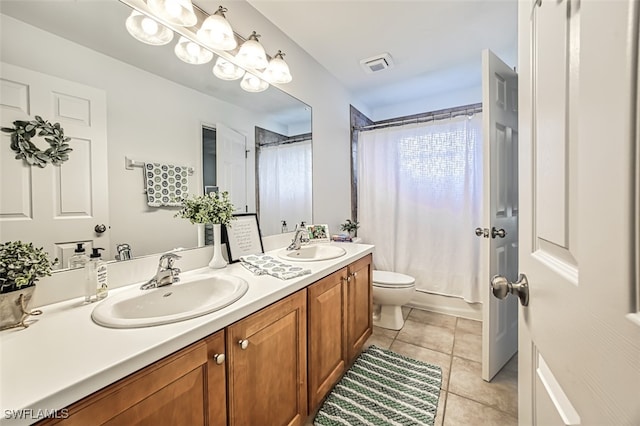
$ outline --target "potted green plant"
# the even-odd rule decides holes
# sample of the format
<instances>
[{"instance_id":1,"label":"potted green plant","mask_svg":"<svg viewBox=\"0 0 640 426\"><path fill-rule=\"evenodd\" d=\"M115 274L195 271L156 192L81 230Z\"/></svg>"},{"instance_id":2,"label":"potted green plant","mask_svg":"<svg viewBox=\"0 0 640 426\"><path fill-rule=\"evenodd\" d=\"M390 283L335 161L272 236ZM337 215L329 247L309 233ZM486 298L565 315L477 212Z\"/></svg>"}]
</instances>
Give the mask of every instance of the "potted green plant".
<instances>
[{"instance_id":1,"label":"potted green plant","mask_svg":"<svg viewBox=\"0 0 640 426\"><path fill-rule=\"evenodd\" d=\"M41 311L28 311L27 308L35 288L36 281L40 278L51 275L51 268L56 264L58 259L50 260L46 251L42 248L35 248L32 243L24 243L20 241L0 243L0 329L10 328L18 326L28 327L24 322L29 315L37 315Z\"/></svg>"},{"instance_id":2,"label":"potted green plant","mask_svg":"<svg viewBox=\"0 0 640 426\"><path fill-rule=\"evenodd\" d=\"M346 222L340 225L342 231L344 231L348 232L351 237L353 237L357 236L357 230L360 226L358 221L356 220L352 221L351 219L346 219Z\"/></svg>"},{"instance_id":3,"label":"potted green plant","mask_svg":"<svg viewBox=\"0 0 640 426\"><path fill-rule=\"evenodd\" d=\"M196 196L182 200L182 209L174 216L187 219L193 224L201 224L200 229L204 229L205 224L213 224L214 248L214 253L209 266L216 269L225 267L227 263L222 254L221 245L221 225L229 226L230 222L236 218L233 215L235 208L230 199L227 191L222 192L213 192L208 194ZM199 240L199 246L202 245Z\"/></svg>"}]
</instances>

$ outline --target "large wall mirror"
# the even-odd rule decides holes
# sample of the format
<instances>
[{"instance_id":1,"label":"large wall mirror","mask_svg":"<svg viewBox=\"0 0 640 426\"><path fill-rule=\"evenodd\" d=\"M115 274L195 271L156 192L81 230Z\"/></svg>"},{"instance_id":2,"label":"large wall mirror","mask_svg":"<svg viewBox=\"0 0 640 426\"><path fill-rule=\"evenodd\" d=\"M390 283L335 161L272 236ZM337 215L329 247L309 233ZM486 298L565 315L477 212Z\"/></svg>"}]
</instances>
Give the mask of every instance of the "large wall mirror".
<instances>
[{"instance_id":1,"label":"large wall mirror","mask_svg":"<svg viewBox=\"0 0 640 426\"><path fill-rule=\"evenodd\" d=\"M311 107L272 86L262 93L248 93L241 89L238 81L221 81L212 74L213 62L203 65L189 65L179 60L173 52L175 42L164 46L151 46L140 43L127 33L124 24L132 9L118 1L4 1L0 2L2 127L8 127L15 120L31 119L36 115L62 125L73 149L69 160L60 167L49 165L42 169L26 165L9 148L9 135L2 134L0 142L0 241L21 239L46 248L49 253L62 259L61 268L78 241L105 248L105 258L115 260L118 244L129 244L133 257L155 254L178 248L191 248L197 245L197 230L188 221L174 217L179 207L154 207L149 204L143 164L154 163L177 165L190 171L186 178L189 194L205 193L205 174L211 172L206 165L212 129L214 137L228 130L244 141L247 157L242 184L235 180L233 188L244 188L244 206L237 205L238 211L259 212L263 236L284 231L282 220L288 221L291 229L300 221L311 221ZM292 192L285 182L305 171L295 170L292 154L302 159L309 181ZM309 204L302 213L295 213L275 201L293 197L293 205ZM290 152L295 147L307 146L294 154ZM46 142L35 140L40 147L46 148ZM215 149L217 157L225 156L223 151Z\"/></svg>"}]
</instances>

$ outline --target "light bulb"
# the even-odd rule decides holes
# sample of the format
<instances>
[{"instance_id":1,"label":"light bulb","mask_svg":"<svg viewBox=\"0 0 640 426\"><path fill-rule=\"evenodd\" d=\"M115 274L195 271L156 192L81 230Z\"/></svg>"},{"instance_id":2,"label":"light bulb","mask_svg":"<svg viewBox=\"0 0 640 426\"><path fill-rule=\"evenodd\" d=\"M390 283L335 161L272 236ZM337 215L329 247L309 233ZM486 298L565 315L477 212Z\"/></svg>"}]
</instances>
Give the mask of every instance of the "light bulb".
<instances>
[{"instance_id":1,"label":"light bulb","mask_svg":"<svg viewBox=\"0 0 640 426\"><path fill-rule=\"evenodd\" d=\"M246 73L243 69L230 62L226 60L219 56L213 68L213 73L219 78L225 80L236 80L242 77Z\"/></svg>"},{"instance_id":2,"label":"light bulb","mask_svg":"<svg viewBox=\"0 0 640 426\"><path fill-rule=\"evenodd\" d=\"M204 64L212 60L213 56L213 53L184 37L181 37L174 49L175 54L183 61L190 64Z\"/></svg>"},{"instance_id":3,"label":"light bulb","mask_svg":"<svg viewBox=\"0 0 640 426\"><path fill-rule=\"evenodd\" d=\"M152 19L146 17L141 21L141 26L144 32L149 35L154 35L158 32L159 28L159 26L157 22Z\"/></svg>"},{"instance_id":4,"label":"light bulb","mask_svg":"<svg viewBox=\"0 0 640 426\"><path fill-rule=\"evenodd\" d=\"M244 77L241 82L241 88L246 91L255 93L265 91L269 86L268 82L267 82L252 74L248 72L246 72Z\"/></svg>"},{"instance_id":5,"label":"light bulb","mask_svg":"<svg viewBox=\"0 0 640 426\"><path fill-rule=\"evenodd\" d=\"M172 31L166 27L158 23L153 19L137 11L132 11L131 15L127 18L125 24L128 32L136 39L144 43L152 45L164 45L172 41L174 35Z\"/></svg>"},{"instance_id":6,"label":"light bulb","mask_svg":"<svg viewBox=\"0 0 640 426\"><path fill-rule=\"evenodd\" d=\"M175 0L167 0L165 4L165 9L170 16L174 18L176 18L180 16L181 10L180 4Z\"/></svg>"},{"instance_id":7,"label":"light bulb","mask_svg":"<svg viewBox=\"0 0 640 426\"><path fill-rule=\"evenodd\" d=\"M197 22L197 17L194 12L191 0L148 0L147 3L153 12L160 18L172 24L187 27L194 26Z\"/></svg>"}]
</instances>

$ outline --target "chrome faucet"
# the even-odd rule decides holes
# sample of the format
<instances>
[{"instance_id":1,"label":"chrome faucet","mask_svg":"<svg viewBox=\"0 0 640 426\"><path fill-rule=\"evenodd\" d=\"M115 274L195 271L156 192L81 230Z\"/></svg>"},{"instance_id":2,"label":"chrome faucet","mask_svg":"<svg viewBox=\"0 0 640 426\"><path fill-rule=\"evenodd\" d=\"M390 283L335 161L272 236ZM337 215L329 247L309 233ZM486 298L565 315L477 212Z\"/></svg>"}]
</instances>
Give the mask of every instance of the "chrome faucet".
<instances>
[{"instance_id":1,"label":"chrome faucet","mask_svg":"<svg viewBox=\"0 0 640 426\"><path fill-rule=\"evenodd\" d=\"M300 227L296 227L296 230L293 239L291 243L287 248L287 250L299 250L302 244L310 242L308 231L303 223Z\"/></svg>"},{"instance_id":2,"label":"chrome faucet","mask_svg":"<svg viewBox=\"0 0 640 426\"><path fill-rule=\"evenodd\" d=\"M169 285L177 282L181 279L179 277L180 269L173 267L175 261L182 257L178 255L170 252L162 255L159 260L159 263L156 275L140 287L141 290L145 290ZM164 265L166 260L166 266Z\"/></svg>"},{"instance_id":3,"label":"chrome faucet","mask_svg":"<svg viewBox=\"0 0 640 426\"><path fill-rule=\"evenodd\" d=\"M132 258L131 253L131 248L129 244L127 243L121 243L123 244L118 244L116 245L116 249L118 254L116 256L116 260L124 261L125 260L129 260Z\"/></svg>"}]
</instances>

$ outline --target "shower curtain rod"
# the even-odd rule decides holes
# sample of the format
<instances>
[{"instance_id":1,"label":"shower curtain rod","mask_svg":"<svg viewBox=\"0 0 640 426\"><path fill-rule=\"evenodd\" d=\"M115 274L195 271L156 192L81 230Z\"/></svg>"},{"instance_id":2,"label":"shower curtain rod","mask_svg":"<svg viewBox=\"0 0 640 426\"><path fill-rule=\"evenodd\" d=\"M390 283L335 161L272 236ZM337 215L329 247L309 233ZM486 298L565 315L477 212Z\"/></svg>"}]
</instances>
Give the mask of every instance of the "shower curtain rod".
<instances>
[{"instance_id":1,"label":"shower curtain rod","mask_svg":"<svg viewBox=\"0 0 640 426\"><path fill-rule=\"evenodd\" d=\"M309 141L313 140L311 134L304 134L281 141L270 142L268 143L259 144L259 147L272 146L288 144L303 142Z\"/></svg>"},{"instance_id":2,"label":"shower curtain rod","mask_svg":"<svg viewBox=\"0 0 640 426\"><path fill-rule=\"evenodd\" d=\"M439 120L456 117L456 116L473 114L482 112L482 103L478 103L469 105L430 112L407 117L400 120L396 120L380 121L370 125L362 126L354 126L353 130L357 131L370 130L387 127L399 126L407 124L412 124Z\"/></svg>"}]
</instances>

